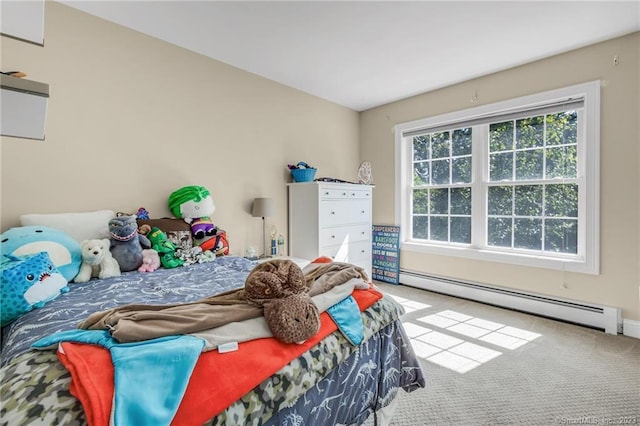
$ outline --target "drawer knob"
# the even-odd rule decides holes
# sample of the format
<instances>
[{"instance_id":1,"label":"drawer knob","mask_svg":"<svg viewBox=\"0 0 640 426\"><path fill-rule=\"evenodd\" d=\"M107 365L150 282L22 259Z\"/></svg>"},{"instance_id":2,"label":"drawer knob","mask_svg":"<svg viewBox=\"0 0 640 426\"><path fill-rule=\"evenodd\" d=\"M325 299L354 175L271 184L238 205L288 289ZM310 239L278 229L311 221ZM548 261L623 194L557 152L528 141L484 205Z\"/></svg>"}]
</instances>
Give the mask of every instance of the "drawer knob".
<instances>
[{"instance_id":1,"label":"drawer knob","mask_svg":"<svg viewBox=\"0 0 640 426\"><path fill-rule=\"evenodd\" d=\"M331 211L331 214L334 215L335 215L335 211Z\"/></svg>"},{"instance_id":2,"label":"drawer knob","mask_svg":"<svg viewBox=\"0 0 640 426\"><path fill-rule=\"evenodd\" d=\"M334 239L336 238L335 235L331 235L331 238Z\"/></svg>"},{"instance_id":3,"label":"drawer knob","mask_svg":"<svg viewBox=\"0 0 640 426\"><path fill-rule=\"evenodd\" d=\"M342 195L346 195L346 193L344 191Z\"/></svg>"}]
</instances>

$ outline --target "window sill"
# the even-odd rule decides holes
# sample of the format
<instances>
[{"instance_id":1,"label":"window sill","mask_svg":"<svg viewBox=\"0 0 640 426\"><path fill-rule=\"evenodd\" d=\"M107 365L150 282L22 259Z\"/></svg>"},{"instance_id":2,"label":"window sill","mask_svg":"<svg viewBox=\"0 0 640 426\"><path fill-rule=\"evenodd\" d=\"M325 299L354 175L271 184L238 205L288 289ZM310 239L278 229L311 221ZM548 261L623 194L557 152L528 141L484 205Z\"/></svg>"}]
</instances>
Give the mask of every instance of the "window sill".
<instances>
[{"instance_id":1,"label":"window sill","mask_svg":"<svg viewBox=\"0 0 640 426\"><path fill-rule=\"evenodd\" d=\"M465 258L469 259L517 265L538 268L558 270L585 274L598 275L599 271L597 265L589 263L583 260L579 260L563 258L544 257L539 255L535 255L508 253L496 251L466 247L455 247L442 245L411 242L403 242L401 245L401 250L419 253L424 253Z\"/></svg>"}]
</instances>

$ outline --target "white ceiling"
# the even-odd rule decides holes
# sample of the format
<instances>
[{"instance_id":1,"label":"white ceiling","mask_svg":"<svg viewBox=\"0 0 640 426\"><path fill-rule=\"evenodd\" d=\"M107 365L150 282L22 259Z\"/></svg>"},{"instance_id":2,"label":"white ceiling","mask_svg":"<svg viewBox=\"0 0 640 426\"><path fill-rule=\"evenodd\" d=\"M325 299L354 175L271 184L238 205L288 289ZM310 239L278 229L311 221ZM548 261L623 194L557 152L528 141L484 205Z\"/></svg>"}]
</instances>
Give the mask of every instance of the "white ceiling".
<instances>
[{"instance_id":1,"label":"white ceiling","mask_svg":"<svg viewBox=\"0 0 640 426\"><path fill-rule=\"evenodd\" d=\"M57 0L62 3L275 81L359 111L505 69L640 30L640 0L624 1L409 1L135 1Z\"/></svg>"}]
</instances>

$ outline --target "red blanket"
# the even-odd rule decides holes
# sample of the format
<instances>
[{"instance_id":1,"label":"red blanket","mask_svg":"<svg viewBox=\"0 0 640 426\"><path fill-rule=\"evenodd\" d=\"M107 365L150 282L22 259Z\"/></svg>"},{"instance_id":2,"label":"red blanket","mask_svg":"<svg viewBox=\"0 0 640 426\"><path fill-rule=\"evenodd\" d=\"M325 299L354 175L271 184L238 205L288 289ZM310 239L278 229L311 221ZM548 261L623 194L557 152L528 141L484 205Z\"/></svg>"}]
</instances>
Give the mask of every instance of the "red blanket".
<instances>
[{"instance_id":1,"label":"red blanket","mask_svg":"<svg viewBox=\"0 0 640 426\"><path fill-rule=\"evenodd\" d=\"M321 327L317 335L302 344L285 344L273 338L259 339L240 343L237 351L219 354L217 350L202 353L195 367L177 413L172 422L174 426L202 424L218 414L292 360L301 355L338 328L328 314L324 311L321 315ZM58 353L58 358L71 374L70 393L81 401L90 426L108 425L111 411L114 391L114 370L109 351L101 346L67 342L63 342ZM382 298L382 294L372 289L367 290L354 290L353 295L361 311L366 309Z\"/></svg>"}]
</instances>

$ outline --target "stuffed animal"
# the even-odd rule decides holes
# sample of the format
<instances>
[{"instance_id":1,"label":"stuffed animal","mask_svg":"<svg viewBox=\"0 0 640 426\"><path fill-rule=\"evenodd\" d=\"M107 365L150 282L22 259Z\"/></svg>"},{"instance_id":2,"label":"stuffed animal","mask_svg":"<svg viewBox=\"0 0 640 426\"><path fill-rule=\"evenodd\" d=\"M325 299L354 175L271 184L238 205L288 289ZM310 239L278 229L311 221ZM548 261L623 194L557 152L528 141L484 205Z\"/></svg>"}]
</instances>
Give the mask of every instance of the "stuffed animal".
<instances>
[{"instance_id":1,"label":"stuffed animal","mask_svg":"<svg viewBox=\"0 0 640 426\"><path fill-rule=\"evenodd\" d=\"M81 244L83 261L78 275L74 279L74 283L84 283L95 277L102 279L121 275L120 267L117 261L112 255L110 249L111 243L109 239L92 239L84 240Z\"/></svg>"},{"instance_id":2,"label":"stuffed animal","mask_svg":"<svg viewBox=\"0 0 640 426\"><path fill-rule=\"evenodd\" d=\"M64 276L59 272L47 253L43 252L21 256L16 256L8 254L4 255L0 264L2 275L0 284L1 290L2 309L0 311L0 325L4 326L35 308L41 307L61 294L69 291L68 282Z\"/></svg>"},{"instance_id":3,"label":"stuffed animal","mask_svg":"<svg viewBox=\"0 0 640 426\"><path fill-rule=\"evenodd\" d=\"M134 271L142 265L143 258L142 251L145 248L151 248L151 243L147 237L138 233L138 228L135 215L126 215L124 216L117 216L111 219L108 224L111 237L111 253L118 263L122 272Z\"/></svg>"},{"instance_id":4,"label":"stuffed animal","mask_svg":"<svg viewBox=\"0 0 640 426\"><path fill-rule=\"evenodd\" d=\"M263 307L265 320L275 338L285 343L301 343L315 335L320 330L320 317L318 309L311 299L303 272L297 264L287 259L274 259L259 264L251 271L246 280L244 290L247 300Z\"/></svg>"},{"instance_id":5,"label":"stuffed animal","mask_svg":"<svg viewBox=\"0 0 640 426\"><path fill-rule=\"evenodd\" d=\"M178 267L184 265L184 260L177 257L175 244L168 239L166 234L160 229L154 226L148 234L147 234L153 248L159 255L162 266L168 269Z\"/></svg>"},{"instance_id":6,"label":"stuffed animal","mask_svg":"<svg viewBox=\"0 0 640 426\"><path fill-rule=\"evenodd\" d=\"M136 218L139 219L149 219L149 213L144 207L140 207L137 212L136 214Z\"/></svg>"},{"instance_id":7,"label":"stuffed animal","mask_svg":"<svg viewBox=\"0 0 640 426\"><path fill-rule=\"evenodd\" d=\"M204 263L211 262L216 260L216 254L214 253L210 250L203 250L198 257L198 263Z\"/></svg>"},{"instance_id":8,"label":"stuffed animal","mask_svg":"<svg viewBox=\"0 0 640 426\"><path fill-rule=\"evenodd\" d=\"M142 224L144 225L139 226L138 230L139 234L144 235L146 236L151 230L151 226L146 224Z\"/></svg>"},{"instance_id":9,"label":"stuffed animal","mask_svg":"<svg viewBox=\"0 0 640 426\"><path fill-rule=\"evenodd\" d=\"M182 218L186 223L190 224L193 237L196 239L202 239L208 236L214 236L216 233L216 228L210 217L212 216L215 210L215 205L209 191L205 188L201 186L187 186L174 191L170 196L168 202L169 208L173 215L178 218Z\"/></svg>"},{"instance_id":10,"label":"stuffed animal","mask_svg":"<svg viewBox=\"0 0 640 426\"><path fill-rule=\"evenodd\" d=\"M139 272L152 272L156 270L160 267L161 263L159 255L157 251L153 249L142 249L143 259L143 263L138 269Z\"/></svg>"},{"instance_id":11,"label":"stuffed animal","mask_svg":"<svg viewBox=\"0 0 640 426\"><path fill-rule=\"evenodd\" d=\"M229 254L229 244L226 231L225 231L217 227L215 234L211 236L205 236L202 240L197 239L193 242L198 246L204 251L209 251L213 252L217 256L224 256Z\"/></svg>"},{"instance_id":12,"label":"stuffed animal","mask_svg":"<svg viewBox=\"0 0 640 426\"><path fill-rule=\"evenodd\" d=\"M1 244L0 248L1 254L11 254L15 256L22 256L30 254L35 254L43 251L48 253L49 257L56 267L68 282L72 280L78 273L82 261L80 244L69 235L61 230L43 226L23 226L11 228L0 235Z\"/></svg>"}]
</instances>

